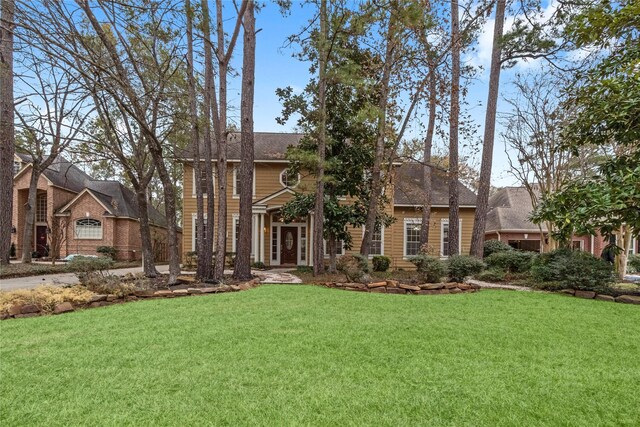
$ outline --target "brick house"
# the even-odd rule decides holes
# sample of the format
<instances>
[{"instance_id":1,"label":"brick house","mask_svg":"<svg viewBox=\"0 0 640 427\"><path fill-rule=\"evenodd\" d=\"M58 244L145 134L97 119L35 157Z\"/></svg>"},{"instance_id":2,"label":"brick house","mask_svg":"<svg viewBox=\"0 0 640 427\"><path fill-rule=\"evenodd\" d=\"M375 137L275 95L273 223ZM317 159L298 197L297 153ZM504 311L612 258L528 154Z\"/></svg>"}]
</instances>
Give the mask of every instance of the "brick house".
<instances>
[{"instance_id":1,"label":"brick house","mask_svg":"<svg viewBox=\"0 0 640 427\"><path fill-rule=\"evenodd\" d=\"M42 173L37 184L37 189L33 250L37 257L48 257L52 247L59 246L59 257L64 257L69 254L95 255L97 246L111 246L116 248L118 260L141 260L141 244L136 196L132 191L117 181L95 180L63 157L59 156L53 164ZM31 175L30 156L16 153L14 163L12 241L15 245L17 258L22 257L23 233L25 222L25 206L27 202ZM157 260L162 261L167 259L166 231L166 218L152 206L149 211L154 252Z\"/></svg>"},{"instance_id":2,"label":"brick house","mask_svg":"<svg viewBox=\"0 0 640 427\"><path fill-rule=\"evenodd\" d=\"M297 144L304 134L255 132L254 137L254 170L252 244L252 260L274 266L313 265L313 213L292 223L283 223L279 209L298 192L307 193L315 190L315 178L310 174L302 172L296 176L290 176L285 155L288 147ZM390 186L384 189L391 202L386 207L386 212L397 219L393 224L374 233L370 256L381 255L390 257L394 268L416 268L407 260L419 250L423 187L422 165L415 163L399 163L394 163ZM429 244L434 255L445 257L448 243L448 182L445 172L434 168L432 172L432 206ZM206 179L196 179L193 167L192 150L188 148L184 152L182 160L184 164L183 219L183 258L196 247L196 185L201 185L206 192ZM240 134L231 133L228 142L228 179L227 194L228 213L227 226L228 231L227 252L235 252L239 226L239 185L238 170L240 159ZM460 237L462 253L468 253L472 232L476 195L459 182L460 202ZM348 250L338 245L338 255L359 251L363 233L363 228L351 228L352 249ZM215 157L215 144L212 148Z\"/></svg>"},{"instance_id":3,"label":"brick house","mask_svg":"<svg viewBox=\"0 0 640 427\"><path fill-rule=\"evenodd\" d=\"M541 251L542 241L548 239L548 232L546 225L542 224L541 230L537 225L530 222L529 217L533 210L533 206L530 195L524 187L507 187L498 190L490 197L485 236L486 240L499 240L517 249L532 251ZM572 247L588 252L596 256L600 256L604 247L607 243L602 236L590 236L573 236ZM634 238L632 244L630 253L638 253L640 242Z\"/></svg>"}]
</instances>

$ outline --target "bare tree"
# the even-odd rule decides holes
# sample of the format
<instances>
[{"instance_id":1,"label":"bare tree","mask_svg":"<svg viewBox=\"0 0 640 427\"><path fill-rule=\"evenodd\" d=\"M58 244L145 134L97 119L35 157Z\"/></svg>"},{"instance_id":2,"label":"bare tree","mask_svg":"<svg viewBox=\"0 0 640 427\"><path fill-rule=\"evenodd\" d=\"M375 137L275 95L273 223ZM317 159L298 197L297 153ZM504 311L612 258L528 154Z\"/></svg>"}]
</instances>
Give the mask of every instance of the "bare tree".
<instances>
[{"instance_id":1,"label":"bare tree","mask_svg":"<svg viewBox=\"0 0 640 427\"><path fill-rule=\"evenodd\" d=\"M69 224L68 219L65 217L52 216L50 221L48 223L49 232L47 236L49 247L49 255L54 266L58 257L59 259L62 247L67 240L67 235L66 231Z\"/></svg>"},{"instance_id":2,"label":"bare tree","mask_svg":"<svg viewBox=\"0 0 640 427\"><path fill-rule=\"evenodd\" d=\"M436 67L433 59L429 59L429 115L428 119L427 132L425 137L423 155L423 184L424 196L422 210L422 220L420 234L420 238L421 248L428 244L429 236L429 228L431 209L431 194L432 190L431 173L431 162L433 139L435 127L437 96L437 84Z\"/></svg>"},{"instance_id":3,"label":"bare tree","mask_svg":"<svg viewBox=\"0 0 640 427\"><path fill-rule=\"evenodd\" d=\"M500 75L501 70L502 38L505 16L506 0L496 0L496 6L495 23L494 27L487 107L485 119L482 159L479 183L470 252L475 257L482 258L489 196L491 185L491 175L495 134L496 117Z\"/></svg>"},{"instance_id":4,"label":"bare tree","mask_svg":"<svg viewBox=\"0 0 640 427\"><path fill-rule=\"evenodd\" d=\"M1 0L0 7L0 144L0 265L8 265L10 256L13 204L13 163L15 139L14 121L13 64L13 40L15 0Z\"/></svg>"},{"instance_id":5,"label":"bare tree","mask_svg":"<svg viewBox=\"0 0 640 427\"><path fill-rule=\"evenodd\" d=\"M22 136L19 146L21 151L29 155L31 171L24 221L22 253L22 263L30 263L32 259L34 227L36 216L37 190L38 182L43 172L53 164L64 150L79 139L84 131L84 126L94 109L88 105L89 96L75 76L66 69L55 64L55 59L50 57L46 53L28 46L20 55L20 67L25 70L20 79L24 92L19 97L19 107L15 109L20 125Z\"/></svg>"},{"instance_id":6,"label":"bare tree","mask_svg":"<svg viewBox=\"0 0 640 427\"><path fill-rule=\"evenodd\" d=\"M242 80L241 109L241 144L239 232L236 258L233 277L239 280L246 280L251 278L250 254L251 250L253 177L254 157L254 134L253 124L255 73L255 53L256 45L254 5L253 0L249 0L243 19L244 34Z\"/></svg>"}]
</instances>

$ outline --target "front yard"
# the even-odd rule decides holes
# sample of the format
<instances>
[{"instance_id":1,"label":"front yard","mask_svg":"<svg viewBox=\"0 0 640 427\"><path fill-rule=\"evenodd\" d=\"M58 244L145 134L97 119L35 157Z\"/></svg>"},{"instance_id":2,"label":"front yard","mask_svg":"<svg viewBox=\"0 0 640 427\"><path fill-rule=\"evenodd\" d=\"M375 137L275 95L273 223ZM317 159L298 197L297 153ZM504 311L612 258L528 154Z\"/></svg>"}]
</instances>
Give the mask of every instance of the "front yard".
<instances>
[{"instance_id":1,"label":"front yard","mask_svg":"<svg viewBox=\"0 0 640 427\"><path fill-rule=\"evenodd\" d=\"M586 425L640 425L640 309L636 306L578 299L552 294L484 290L473 294L422 296L357 293L300 285L269 285L244 292L176 299L149 300L49 317L9 320L1 323L0 370L0 419L3 425L257 425Z\"/></svg>"}]
</instances>

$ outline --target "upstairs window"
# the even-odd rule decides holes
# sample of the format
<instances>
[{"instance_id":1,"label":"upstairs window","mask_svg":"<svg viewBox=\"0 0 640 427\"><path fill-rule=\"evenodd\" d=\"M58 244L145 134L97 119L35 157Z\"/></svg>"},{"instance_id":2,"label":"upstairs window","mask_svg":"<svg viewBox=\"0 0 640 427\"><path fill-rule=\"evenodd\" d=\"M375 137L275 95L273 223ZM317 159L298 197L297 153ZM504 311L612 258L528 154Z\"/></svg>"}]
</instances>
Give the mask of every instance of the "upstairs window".
<instances>
[{"instance_id":1,"label":"upstairs window","mask_svg":"<svg viewBox=\"0 0 640 427\"><path fill-rule=\"evenodd\" d=\"M37 195L36 208L36 215L35 222L47 222L47 196L48 195L44 194Z\"/></svg>"},{"instance_id":2,"label":"upstairs window","mask_svg":"<svg viewBox=\"0 0 640 427\"><path fill-rule=\"evenodd\" d=\"M289 169L284 169L280 174L280 181L283 187L288 187L293 188L297 186L300 180L300 175L297 173L293 173L288 170Z\"/></svg>"},{"instance_id":3,"label":"upstairs window","mask_svg":"<svg viewBox=\"0 0 640 427\"><path fill-rule=\"evenodd\" d=\"M15 176L22 168L22 163L18 161L14 161L13 164L13 175Z\"/></svg>"},{"instance_id":4,"label":"upstairs window","mask_svg":"<svg viewBox=\"0 0 640 427\"><path fill-rule=\"evenodd\" d=\"M200 179L196 179L196 171L197 170L193 169L193 186L192 191L193 195L196 195L196 186L200 186L203 195L207 195L207 179L205 170L203 165L201 165L200 170ZM212 172L213 174L212 178L215 187L215 168Z\"/></svg>"},{"instance_id":5,"label":"upstairs window","mask_svg":"<svg viewBox=\"0 0 640 427\"><path fill-rule=\"evenodd\" d=\"M95 219L89 218L84 218L76 221L75 224L75 237L78 239L102 239L102 225L101 221Z\"/></svg>"}]
</instances>

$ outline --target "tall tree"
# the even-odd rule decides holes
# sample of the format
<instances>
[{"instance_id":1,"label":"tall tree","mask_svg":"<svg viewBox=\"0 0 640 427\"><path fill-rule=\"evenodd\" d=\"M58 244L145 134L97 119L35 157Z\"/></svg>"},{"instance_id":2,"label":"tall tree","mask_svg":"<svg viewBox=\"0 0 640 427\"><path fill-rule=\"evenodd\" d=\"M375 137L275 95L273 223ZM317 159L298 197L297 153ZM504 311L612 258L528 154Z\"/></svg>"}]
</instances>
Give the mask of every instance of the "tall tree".
<instances>
[{"instance_id":1,"label":"tall tree","mask_svg":"<svg viewBox=\"0 0 640 427\"><path fill-rule=\"evenodd\" d=\"M449 171L448 175L449 195L449 214L448 245L447 254L451 256L459 254L459 206L458 171L459 164L458 159L459 143L458 139L460 107L460 67L461 41L459 23L459 7L458 0L451 0L451 80L449 142Z\"/></svg>"},{"instance_id":2,"label":"tall tree","mask_svg":"<svg viewBox=\"0 0 640 427\"><path fill-rule=\"evenodd\" d=\"M8 265L10 256L12 224L13 202L13 163L15 139L14 121L13 64L13 40L15 0L1 0L0 7L0 144L0 265Z\"/></svg>"},{"instance_id":3,"label":"tall tree","mask_svg":"<svg viewBox=\"0 0 640 427\"><path fill-rule=\"evenodd\" d=\"M501 70L502 39L505 16L506 0L497 0L493 36L488 96L485 120L481 167L471 243L470 254L479 258L483 257L484 234L485 233L489 194L491 187L491 176L498 96Z\"/></svg>"},{"instance_id":4,"label":"tall tree","mask_svg":"<svg viewBox=\"0 0 640 427\"><path fill-rule=\"evenodd\" d=\"M254 135L253 122L255 78L255 55L256 45L254 5L253 0L249 0L243 18L244 33L241 102L241 148L239 233L236 259L234 266L234 278L241 280L251 279L250 255L251 251L253 180L254 156Z\"/></svg>"},{"instance_id":5,"label":"tall tree","mask_svg":"<svg viewBox=\"0 0 640 427\"><path fill-rule=\"evenodd\" d=\"M428 244L431 209L431 195L432 191L431 162L434 132L435 132L436 107L437 101L437 81L435 60L429 58L429 82L428 121L427 130L424 142L423 157L423 189L424 191L422 209L422 220L420 234L420 238L421 248Z\"/></svg>"}]
</instances>

